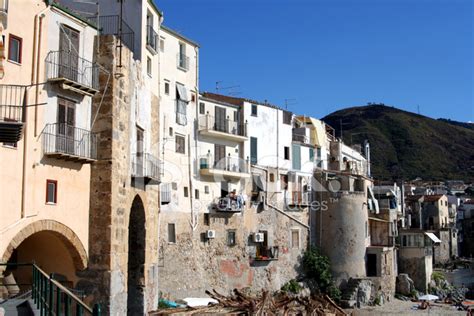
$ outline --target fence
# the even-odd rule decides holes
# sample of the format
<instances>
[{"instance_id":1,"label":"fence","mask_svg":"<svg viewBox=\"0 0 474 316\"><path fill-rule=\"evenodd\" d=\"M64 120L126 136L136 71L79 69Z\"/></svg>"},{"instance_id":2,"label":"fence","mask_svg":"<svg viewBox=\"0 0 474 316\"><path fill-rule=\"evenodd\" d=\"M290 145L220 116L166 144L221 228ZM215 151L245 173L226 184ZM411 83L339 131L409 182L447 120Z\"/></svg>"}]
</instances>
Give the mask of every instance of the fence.
<instances>
[{"instance_id":1,"label":"fence","mask_svg":"<svg viewBox=\"0 0 474 316\"><path fill-rule=\"evenodd\" d=\"M33 263L17 263L13 264L7 263L0 263L1 266L6 266L7 268L22 267L32 267L32 284L23 284L23 286L31 286L31 293L33 301L39 310L41 315L85 315L100 316L101 312L100 305L97 304L92 308L87 305L70 290L56 280L54 278L54 274L49 275ZM15 286L18 284L3 284L3 286Z\"/></svg>"},{"instance_id":2,"label":"fence","mask_svg":"<svg viewBox=\"0 0 474 316\"><path fill-rule=\"evenodd\" d=\"M105 16L94 17L88 18L89 21L97 26L101 35L114 35L120 38L123 44L127 47L132 51L134 51L134 33L129 25L122 20L121 21L119 15L109 15Z\"/></svg>"},{"instance_id":3,"label":"fence","mask_svg":"<svg viewBox=\"0 0 474 316\"><path fill-rule=\"evenodd\" d=\"M156 180L160 178L160 164L158 159L151 154L145 153L140 154L134 153L136 154L132 154L132 176L137 177L143 177L152 179L156 179Z\"/></svg>"},{"instance_id":4,"label":"fence","mask_svg":"<svg viewBox=\"0 0 474 316\"><path fill-rule=\"evenodd\" d=\"M200 117L199 120L199 130L210 130L222 132L235 135L247 137L247 122L243 123L243 124L237 121L230 120L228 117L220 120L216 120L215 117L208 114Z\"/></svg>"},{"instance_id":5,"label":"fence","mask_svg":"<svg viewBox=\"0 0 474 316\"><path fill-rule=\"evenodd\" d=\"M45 61L46 65L47 77L48 80L61 79L67 79L83 86L97 90L99 89L99 69L97 65L85 59L78 56L73 52L59 51L50 51L47 56Z\"/></svg>"},{"instance_id":6,"label":"fence","mask_svg":"<svg viewBox=\"0 0 474 316\"><path fill-rule=\"evenodd\" d=\"M43 154L63 154L95 160L97 157L97 139L95 134L87 130L79 128L63 123L57 123L53 124L47 124L42 132L43 138Z\"/></svg>"}]
</instances>

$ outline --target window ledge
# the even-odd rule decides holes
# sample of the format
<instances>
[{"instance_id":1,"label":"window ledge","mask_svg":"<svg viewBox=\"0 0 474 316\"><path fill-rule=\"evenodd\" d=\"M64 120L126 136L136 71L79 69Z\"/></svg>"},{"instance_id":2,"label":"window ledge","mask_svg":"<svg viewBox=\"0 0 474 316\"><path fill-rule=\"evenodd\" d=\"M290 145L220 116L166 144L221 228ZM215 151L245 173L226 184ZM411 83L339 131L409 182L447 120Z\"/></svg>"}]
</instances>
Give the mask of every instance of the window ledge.
<instances>
[{"instance_id":1,"label":"window ledge","mask_svg":"<svg viewBox=\"0 0 474 316\"><path fill-rule=\"evenodd\" d=\"M18 66L22 66L22 64L13 60L7 59L7 61L13 64Z\"/></svg>"},{"instance_id":2,"label":"window ledge","mask_svg":"<svg viewBox=\"0 0 474 316\"><path fill-rule=\"evenodd\" d=\"M57 203L51 202L47 202L44 204L53 206L57 205Z\"/></svg>"}]
</instances>

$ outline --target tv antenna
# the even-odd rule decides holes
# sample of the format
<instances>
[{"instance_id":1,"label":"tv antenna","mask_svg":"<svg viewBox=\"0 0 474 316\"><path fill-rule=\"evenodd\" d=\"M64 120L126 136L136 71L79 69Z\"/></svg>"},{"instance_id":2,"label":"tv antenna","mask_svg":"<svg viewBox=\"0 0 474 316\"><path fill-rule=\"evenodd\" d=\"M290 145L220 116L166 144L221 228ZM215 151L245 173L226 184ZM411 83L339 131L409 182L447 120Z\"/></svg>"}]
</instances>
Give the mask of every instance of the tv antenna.
<instances>
[{"instance_id":1,"label":"tv antenna","mask_svg":"<svg viewBox=\"0 0 474 316\"><path fill-rule=\"evenodd\" d=\"M230 95L237 95L241 93L242 92L236 91L232 91L232 90L233 89L240 88L240 85L236 85L224 87L222 87L219 85L225 81L216 81L216 84L215 89L217 94L219 94L221 90L231 90L227 93Z\"/></svg>"},{"instance_id":2,"label":"tv antenna","mask_svg":"<svg viewBox=\"0 0 474 316\"><path fill-rule=\"evenodd\" d=\"M296 98L290 98L288 99L284 99L285 107L286 111L288 108L288 106L299 104L298 103Z\"/></svg>"}]
</instances>

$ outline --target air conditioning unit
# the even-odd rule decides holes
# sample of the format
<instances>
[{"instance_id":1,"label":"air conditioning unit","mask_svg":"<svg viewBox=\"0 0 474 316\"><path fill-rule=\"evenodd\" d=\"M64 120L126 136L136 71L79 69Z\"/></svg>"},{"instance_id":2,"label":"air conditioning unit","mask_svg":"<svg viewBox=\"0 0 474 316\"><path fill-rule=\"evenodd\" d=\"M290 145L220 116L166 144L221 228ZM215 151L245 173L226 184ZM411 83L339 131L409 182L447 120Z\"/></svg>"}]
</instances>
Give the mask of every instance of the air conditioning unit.
<instances>
[{"instance_id":1,"label":"air conditioning unit","mask_svg":"<svg viewBox=\"0 0 474 316\"><path fill-rule=\"evenodd\" d=\"M256 242L261 243L259 242L264 242L264 234L262 233L254 233L253 237L253 241Z\"/></svg>"},{"instance_id":2,"label":"air conditioning unit","mask_svg":"<svg viewBox=\"0 0 474 316\"><path fill-rule=\"evenodd\" d=\"M215 230L207 230L206 233L206 238L209 239L213 239L216 237L216 233Z\"/></svg>"}]
</instances>

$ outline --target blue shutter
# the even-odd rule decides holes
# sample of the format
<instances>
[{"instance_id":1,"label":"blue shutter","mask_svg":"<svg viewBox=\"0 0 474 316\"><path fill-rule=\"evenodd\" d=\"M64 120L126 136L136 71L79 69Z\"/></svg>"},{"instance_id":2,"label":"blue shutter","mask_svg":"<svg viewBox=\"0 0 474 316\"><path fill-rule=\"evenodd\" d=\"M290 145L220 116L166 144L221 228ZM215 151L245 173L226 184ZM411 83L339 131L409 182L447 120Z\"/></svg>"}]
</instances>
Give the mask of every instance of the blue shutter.
<instances>
[{"instance_id":1,"label":"blue shutter","mask_svg":"<svg viewBox=\"0 0 474 316\"><path fill-rule=\"evenodd\" d=\"M298 170L302 169L301 168L301 146L296 144L293 144L292 147L292 165L293 169Z\"/></svg>"},{"instance_id":2,"label":"blue shutter","mask_svg":"<svg viewBox=\"0 0 474 316\"><path fill-rule=\"evenodd\" d=\"M253 137L251 137L251 150L250 148L251 154L249 155L251 155L250 159L252 164L257 164L257 138Z\"/></svg>"}]
</instances>

